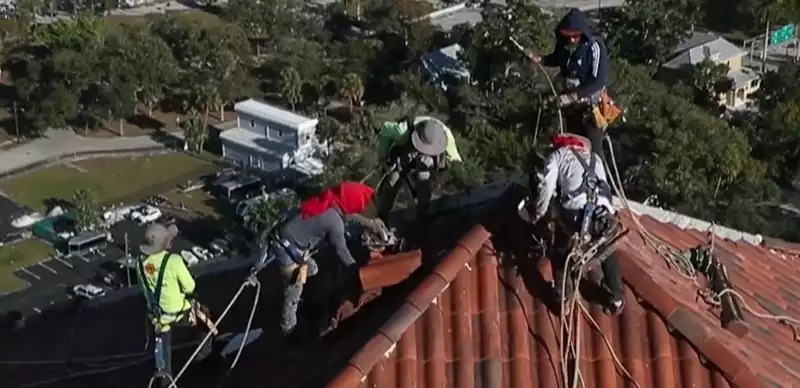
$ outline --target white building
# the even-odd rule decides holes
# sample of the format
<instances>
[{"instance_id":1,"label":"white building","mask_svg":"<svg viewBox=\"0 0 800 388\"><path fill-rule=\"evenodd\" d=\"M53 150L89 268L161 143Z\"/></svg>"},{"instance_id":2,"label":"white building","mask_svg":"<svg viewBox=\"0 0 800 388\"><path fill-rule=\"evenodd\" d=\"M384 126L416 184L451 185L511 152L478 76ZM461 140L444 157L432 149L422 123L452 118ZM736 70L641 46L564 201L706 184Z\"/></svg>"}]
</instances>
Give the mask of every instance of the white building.
<instances>
[{"instance_id":1,"label":"white building","mask_svg":"<svg viewBox=\"0 0 800 388\"><path fill-rule=\"evenodd\" d=\"M238 103L233 107L237 113L236 126L220 133L223 157L236 163L270 172L282 173L290 170L306 175L316 175L322 172L324 164L316 157L327 148L318 141L315 131L318 120L305 117L264 103L250 99Z\"/></svg>"}]
</instances>

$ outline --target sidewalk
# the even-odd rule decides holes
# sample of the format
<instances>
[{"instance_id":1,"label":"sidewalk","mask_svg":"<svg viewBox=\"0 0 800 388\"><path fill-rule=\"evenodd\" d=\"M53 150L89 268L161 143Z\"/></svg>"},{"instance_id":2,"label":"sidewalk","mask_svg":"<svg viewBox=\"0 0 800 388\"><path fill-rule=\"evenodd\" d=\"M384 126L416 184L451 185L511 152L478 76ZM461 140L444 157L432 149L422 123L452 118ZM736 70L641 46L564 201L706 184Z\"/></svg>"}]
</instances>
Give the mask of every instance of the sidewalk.
<instances>
[{"instance_id":1,"label":"sidewalk","mask_svg":"<svg viewBox=\"0 0 800 388\"><path fill-rule=\"evenodd\" d=\"M109 138L89 138L80 136L71 131L59 130L50 130L45 133L43 137L34 140L22 145L0 152L0 175L20 168L29 165L44 161L52 158L77 152L94 151L112 151L117 150L121 151L149 147L162 146L164 144L148 136Z\"/></svg>"}]
</instances>

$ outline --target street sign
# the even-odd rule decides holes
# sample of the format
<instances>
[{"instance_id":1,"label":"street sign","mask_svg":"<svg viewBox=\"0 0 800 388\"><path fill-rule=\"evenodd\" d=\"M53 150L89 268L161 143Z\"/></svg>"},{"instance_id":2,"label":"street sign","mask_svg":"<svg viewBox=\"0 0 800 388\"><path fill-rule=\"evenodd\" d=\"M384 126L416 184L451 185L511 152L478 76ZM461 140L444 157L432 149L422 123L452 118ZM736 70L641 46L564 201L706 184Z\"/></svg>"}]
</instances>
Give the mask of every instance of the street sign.
<instances>
[{"instance_id":1,"label":"street sign","mask_svg":"<svg viewBox=\"0 0 800 388\"><path fill-rule=\"evenodd\" d=\"M795 24L787 24L772 32L769 37L769 45L778 45L793 40L795 37Z\"/></svg>"}]
</instances>

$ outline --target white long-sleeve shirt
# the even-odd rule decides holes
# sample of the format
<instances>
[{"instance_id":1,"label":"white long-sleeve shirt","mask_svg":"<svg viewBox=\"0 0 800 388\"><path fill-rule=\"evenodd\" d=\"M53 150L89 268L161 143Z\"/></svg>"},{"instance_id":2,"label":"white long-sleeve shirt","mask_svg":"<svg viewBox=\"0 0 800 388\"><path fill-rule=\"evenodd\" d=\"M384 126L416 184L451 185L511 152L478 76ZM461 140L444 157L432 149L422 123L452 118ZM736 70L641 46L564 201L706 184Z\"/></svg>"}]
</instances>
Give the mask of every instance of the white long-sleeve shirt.
<instances>
[{"instance_id":1,"label":"white long-sleeve shirt","mask_svg":"<svg viewBox=\"0 0 800 388\"><path fill-rule=\"evenodd\" d=\"M581 210L587 203L587 193L581 193L571 198L564 195L579 189L584 179L584 168L573 152L565 146L551 153L547 159L544 174L539 174L538 192L536 206L536 212L533 222L539 221L547 211L552 197L560 190L562 205L566 210ZM591 153L592 157L596 158L594 169L598 182L608 182L602 161L597 154ZM612 214L616 213L608 197L597 195L597 205L606 208ZM587 151L577 151L585 159L587 167L591 165Z\"/></svg>"}]
</instances>

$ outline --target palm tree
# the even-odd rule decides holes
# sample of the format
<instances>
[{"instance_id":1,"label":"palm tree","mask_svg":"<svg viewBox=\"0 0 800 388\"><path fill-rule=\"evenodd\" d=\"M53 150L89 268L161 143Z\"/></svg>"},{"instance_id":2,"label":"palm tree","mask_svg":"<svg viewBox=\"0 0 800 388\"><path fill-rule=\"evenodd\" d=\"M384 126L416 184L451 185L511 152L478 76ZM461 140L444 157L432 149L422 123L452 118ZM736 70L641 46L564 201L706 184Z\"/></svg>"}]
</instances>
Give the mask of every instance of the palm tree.
<instances>
[{"instance_id":1,"label":"palm tree","mask_svg":"<svg viewBox=\"0 0 800 388\"><path fill-rule=\"evenodd\" d=\"M340 93L340 95L348 100L348 105L351 113L352 113L354 105L361 105L361 101L363 97L364 89L363 83L358 74L352 73L348 73L343 78Z\"/></svg>"},{"instance_id":2,"label":"palm tree","mask_svg":"<svg viewBox=\"0 0 800 388\"><path fill-rule=\"evenodd\" d=\"M206 127L196 111L192 111L190 114L190 118L183 124L182 128L184 136L185 148L191 152L201 152L204 146L204 144L207 138L207 132Z\"/></svg>"},{"instance_id":3,"label":"palm tree","mask_svg":"<svg viewBox=\"0 0 800 388\"><path fill-rule=\"evenodd\" d=\"M94 226L97 219L97 204L95 195L90 189L80 189L74 192L72 201L76 211L76 221L78 228L82 231L91 230Z\"/></svg>"},{"instance_id":4,"label":"palm tree","mask_svg":"<svg viewBox=\"0 0 800 388\"><path fill-rule=\"evenodd\" d=\"M295 105L301 100L302 80L298 72L293 67L288 67L283 69L280 73L279 89L282 96L290 105L292 110L295 111Z\"/></svg>"}]
</instances>

